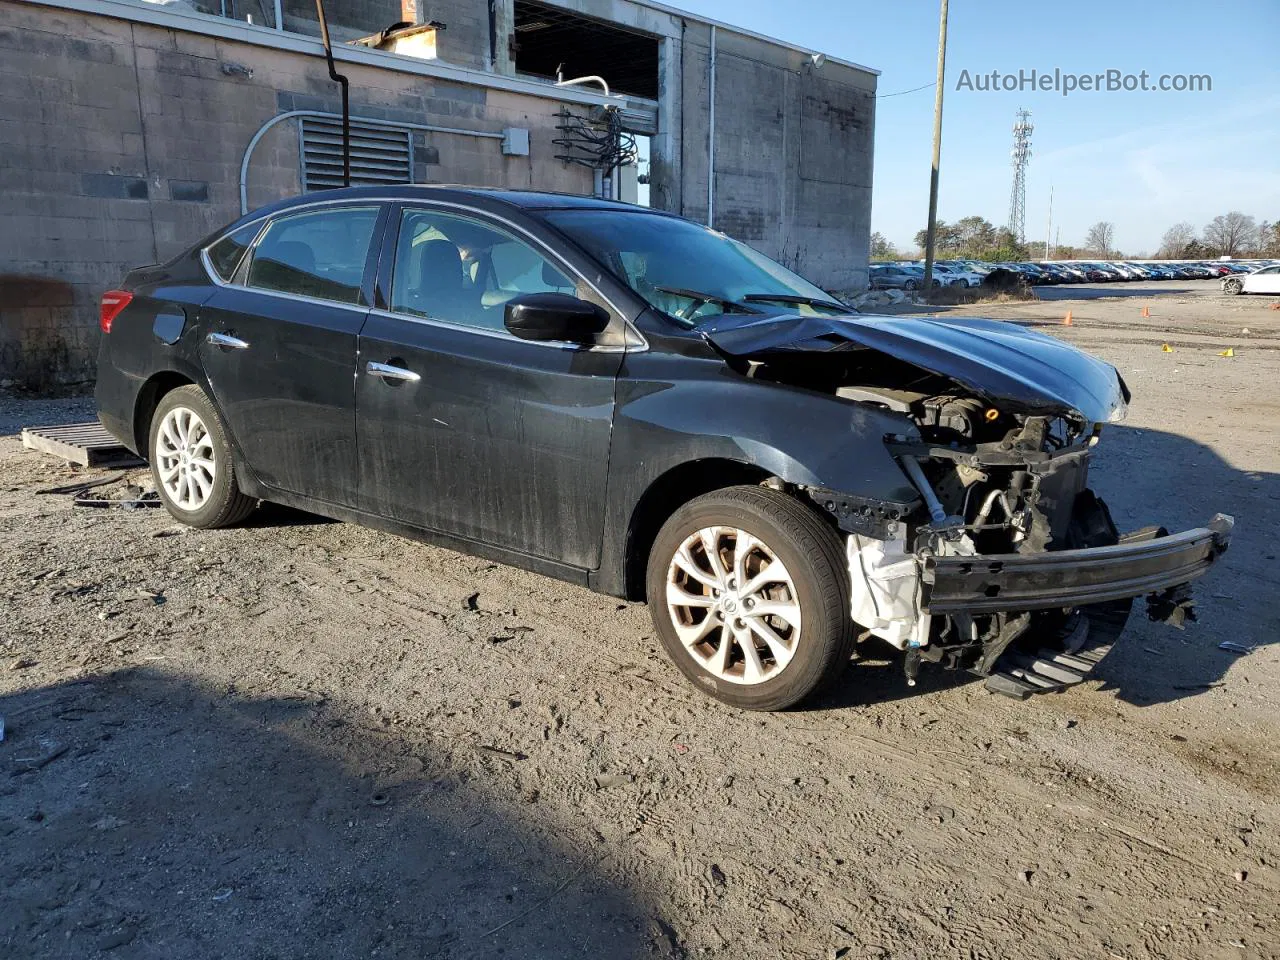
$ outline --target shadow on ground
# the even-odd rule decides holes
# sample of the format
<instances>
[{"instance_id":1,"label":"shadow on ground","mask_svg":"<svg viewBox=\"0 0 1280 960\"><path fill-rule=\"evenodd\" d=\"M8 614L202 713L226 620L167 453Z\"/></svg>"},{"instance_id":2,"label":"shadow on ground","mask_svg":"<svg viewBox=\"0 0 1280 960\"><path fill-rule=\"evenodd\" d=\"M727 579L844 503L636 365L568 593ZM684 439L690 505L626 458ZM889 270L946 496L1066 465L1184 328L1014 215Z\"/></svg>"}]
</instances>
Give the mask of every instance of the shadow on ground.
<instances>
[{"instance_id":1,"label":"shadow on ground","mask_svg":"<svg viewBox=\"0 0 1280 960\"><path fill-rule=\"evenodd\" d=\"M1201 294L1205 291L1184 287L1154 287L1149 286L1131 287L1114 284L1101 285L1069 285L1037 286L1033 289L1041 301L1072 300L1088 300L1114 298L1145 298L1150 299L1161 296L1184 296Z\"/></svg>"},{"instance_id":2,"label":"shadow on ground","mask_svg":"<svg viewBox=\"0 0 1280 960\"><path fill-rule=\"evenodd\" d=\"M1274 536L1280 528L1280 474L1238 469L1208 447L1178 434L1120 425L1107 428L1091 471L1091 486L1105 499L1121 531L1158 523L1174 531L1205 524L1217 511L1232 515L1236 522L1229 551L1194 587L1199 621L1180 631L1147 621L1143 603L1137 602L1125 636L1097 671L1122 700L1141 705L1173 701L1203 694L1211 684L1221 683L1239 655L1218 649L1218 643L1227 640L1257 648L1280 642L1280 615L1273 599L1280 590L1280 545Z\"/></svg>"},{"instance_id":3,"label":"shadow on ground","mask_svg":"<svg viewBox=\"0 0 1280 960\"><path fill-rule=\"evenodd\" d=\"M132 669L0 698L8 730L0 752L0 953L10 957L206 958L218 956L257 957L633 957L665 955L645 908L602 876L604 842L590 849L565 850L539 816L536 788L520 782L519 760L478 753L473 745L411 746L401 732L303 693L259 699L229 690L216 690L152 669Z\"/></svg>"}]
</instances>

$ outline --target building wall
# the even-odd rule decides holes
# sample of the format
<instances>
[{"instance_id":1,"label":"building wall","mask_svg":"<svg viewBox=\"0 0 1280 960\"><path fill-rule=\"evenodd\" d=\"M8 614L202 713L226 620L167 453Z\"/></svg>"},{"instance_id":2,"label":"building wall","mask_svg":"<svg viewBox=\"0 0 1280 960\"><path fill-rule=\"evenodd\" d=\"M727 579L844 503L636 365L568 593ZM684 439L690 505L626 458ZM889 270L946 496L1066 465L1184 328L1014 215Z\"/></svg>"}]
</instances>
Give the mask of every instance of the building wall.
<instances>
[{"instance_id":1,"label":"building wall","mask_svg":"<svg viewBox=\"0 0 1280 960\"><path fill-rule=\"evenodd\" d=\"M715 180L713 225L798 271L828 290L845 291L865 287L869 245L876 76L830 61L815 67L808 55L719 28L716 38L715 105ZM684 32L681 70L680 153L654 174L664 181L660 194L686 217L706 222L708 211L708 147L711 134L710 83L710 27L690 23Z\"/></svg>"},{"instance_id":2,"label":"building wall","mask_svg":"<svg viewBox=\"0 0 1280 960\"><path fill-rule=\"evenodd\" d=\"M0 0L0 300L0 383L40 384L91 380L96 356L98 297L133 266L165 259L239 215L239 163L250 137L274 115L296 109L339 112L341 100L321 58L305 53L18 0ZM716 31L714 225L837 292L865 286L870 224L875 73L829 61L816 68L805 52L722 27ZM494 89L487 78L462 83L407 71L389 57L383 66L343 63L351 82L353 116L492 131L513 125L531 129L531 156L503 157L497 140L417 133L415 156L434 146L439 164L417 164L417 180L590 193L591 171L555 160L555 99ZM629 0L554 0L569 9L660 37L657 132L652 141L652 205L707 222L711 25ZM472 69L488 65L490 26L487 0L326 0L336 40L374 32L410 11L448 24L440 39L440 60ZM248 180L250 207L299 192L298 132L292 120L273 127L255 152ZM507 51L514 0L495 0L494 28L498 39L495 78L514 73ZM285 0L286 25L305 33L312 0Z\"/></svg>"},{"instance_id":3,"label":"building wall","mask_svg":"<svg viewBox=\"0 0 1280 960\"><path fill-rule=\"evenodd\" d=\"M7 0L0 0L0 305L0 384L41 385L92 380L97 351L97 299L133 266L165 260L239 215L238 185L241 157L250 138L271 117L288 109L340 110L340 99L321 58L174 30ZM418 147L436 147L440 163L417 168L422 180L591 193L590 171L554 160L555 101L385 69L343 64L352 82L352 115L497 132L510 125L531 129L531 156L504 157L498 140L419 133ZM298 132L292 121L270 130L255 152L248 179L250 207L299 193Z\"/></svg>"},{"instance_id":4,"label":"building wall","mask_svg":"<svg viewBox=\"0 0 1280 960\"><path fill-rule=\"evenodd\" d=\"M827 59L816 67L808 53L724 27L716 29L714 226L790 266L829 290L846 291L866 286L870 226L876 73ZM658 132L653 141L651 205L707 223L709 142L711 136L710 83L711 24L630 0L549 0L581 14L660 37ZM449 7L469 0L449 0L432 6L447 23ZM510 8L514 0L498 0L499 8Z\"/></svg>"}]
</instances>

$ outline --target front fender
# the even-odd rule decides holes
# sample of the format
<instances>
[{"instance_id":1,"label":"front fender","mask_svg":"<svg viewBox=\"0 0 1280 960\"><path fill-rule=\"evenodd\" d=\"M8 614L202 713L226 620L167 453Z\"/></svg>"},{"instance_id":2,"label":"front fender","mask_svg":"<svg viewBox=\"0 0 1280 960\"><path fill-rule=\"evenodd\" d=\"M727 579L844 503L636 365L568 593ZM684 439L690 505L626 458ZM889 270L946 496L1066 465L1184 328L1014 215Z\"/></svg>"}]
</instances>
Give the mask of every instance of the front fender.
<instances>
[{"instance_id":1,"label":"front fender","mask_svg":"<svg viewBox=\"0 0 1280 960\"><path fill-rule=\"evenodd\" d=\"M917 436L916 427L907 417L884 409L794 387L748 378L732 371L718 358L695 358L642 354L629 356L619 381L609 468L608 490L598 589L617 594L624 590L628 530L633 512L650 486L672 470L694 461L721 460L743 464L793 484L824 488L857 497L902 505L906 513L919 497L883 442L887 435Z\"/></svg>"}]
</instances>

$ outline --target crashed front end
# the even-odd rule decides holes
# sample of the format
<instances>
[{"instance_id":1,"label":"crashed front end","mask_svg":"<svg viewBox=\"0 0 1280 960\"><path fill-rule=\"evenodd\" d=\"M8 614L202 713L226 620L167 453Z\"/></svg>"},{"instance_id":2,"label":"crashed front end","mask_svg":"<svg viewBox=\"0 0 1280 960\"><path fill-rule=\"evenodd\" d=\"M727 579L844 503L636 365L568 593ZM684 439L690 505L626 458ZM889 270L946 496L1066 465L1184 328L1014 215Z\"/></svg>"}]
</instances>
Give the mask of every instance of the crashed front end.
<instances>
[{"instance_id":1,"label":"crashed front end","mask_svg":"<svg viewBox=\"0 0 1280 960\"><path fill-rule=\"evenodd\" d=\"M853 619L864 632L904 650L907 680L912 684L923 661L983 675L992 691L1021 698L1083 681L1120 636L1135 598L1146 598L1148 615L1179 627L1194 616L1188 584L1206 571L1228 546L1233 520L1219 513L1201 527L1172 535L1158 526L1120 534L1105 504L1088 488L1089 460L1106 424L1123 418L1130 397L1115 368L1054 339L996 322L895 318L813 321L794 322L791 340L764 322L755 324L754 339L739 330L723 336L718 345L729 356L751 356L752 376L820 389L852 403L871 404L901 415L902 429L883 441L919 496L914 502L887 502L862 494L809 485L801 491L831 516L846 535Z\"/></svg>"},{"instance_id":2,"label":"crashed front end","mask_svg":"<svg viewBox=\"0 0 1280 960\"><path fill-rule=\"evenodd\" d=\"M1105 505L1087 486L1089 457L1100 428L1079 429L1063 418L1012 415L968 397L926 401L920 437L892 437L886 442L921 495L922 507L896 522L874 528L845 521L854 619L869 632L905 650L908 681L913 681L922 660L984 675L991 690L1020 698L1082 681L1110 648L1125 625L1133 598L1146 597L1149 616L1177 625L1194 618L1188 583L1203 574L1228 545L1232 519L1219 514L1202 527L1171 535L1160 527L1119 534Z\"/></svg>"}]
</instances>

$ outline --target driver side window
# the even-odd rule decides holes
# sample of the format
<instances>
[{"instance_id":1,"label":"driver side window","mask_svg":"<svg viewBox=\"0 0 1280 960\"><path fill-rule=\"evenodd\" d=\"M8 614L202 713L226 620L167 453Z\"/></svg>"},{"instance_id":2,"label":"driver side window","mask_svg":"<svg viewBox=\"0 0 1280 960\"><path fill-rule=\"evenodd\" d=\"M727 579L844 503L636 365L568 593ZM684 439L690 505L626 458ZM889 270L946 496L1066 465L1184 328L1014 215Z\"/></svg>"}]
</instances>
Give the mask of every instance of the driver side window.
<instances>
[{"instance_id":1,"label":"driver side window","mask_svg":"<svg viewBox=\"0 0 1280 960\"><path fill-rule=\"evenodd\" d=\"M402 213L391 283L391 310L398 312L480 329L504 330L504 312L507 302L522 294L549 292L576 293L576 283L524 241L472 219L431 210L405 209Z\"/></svg>"}]
</instances>

